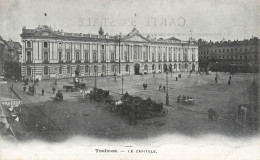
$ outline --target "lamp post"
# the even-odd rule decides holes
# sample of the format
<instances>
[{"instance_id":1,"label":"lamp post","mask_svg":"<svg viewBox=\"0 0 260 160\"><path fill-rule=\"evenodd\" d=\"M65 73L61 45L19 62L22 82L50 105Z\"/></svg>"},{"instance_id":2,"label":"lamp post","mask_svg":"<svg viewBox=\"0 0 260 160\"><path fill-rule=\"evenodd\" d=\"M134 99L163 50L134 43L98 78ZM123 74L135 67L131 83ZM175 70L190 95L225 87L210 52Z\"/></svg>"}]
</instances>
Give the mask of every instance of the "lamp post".
<instances>
[{"instance_id":1,"label":"lamp post","mask_svg":"<svg viewBox=\"0 0 260 160\"><path fill-rule=\"evenodd\" d=\"M119 40L118 38L119 42L119 75L121 73L120 60L121 60L120 55L121 57L121 47L120 49L121 45L120 42L121 44L121 32L119 35Z\"/></svg>"},{"instance_id":2,"label":"lamp post","mask_svg":"<svg viewBox=\"0 0 260 160\"><path fill-rule=\"evenodd\" d=\"M98 88L97 87L97 75L96 77L97 70L95 65L94 68L95 66L94 70L95 74L95 78L94 89Z\"/></svg>"},{"instance_id":3,"label":"lamp post","mask_svg":"<svg viewBox=\"0 0 260 160\"><path fill-rule=\"evenodd\" d=\"M169 101L168 88L168 70L166 70L166 106L169 106Z\"/></svg>"},{"instance_id":4,"label":"lamp post","mask_svg":"<svg viewBox=\"0 0 260 160\"><path fill-rule=\"evenodd\" d=\"M122 96L123 94L123 80L124 82L123 74L122 76Z\"/></svg>"}]
</instances>

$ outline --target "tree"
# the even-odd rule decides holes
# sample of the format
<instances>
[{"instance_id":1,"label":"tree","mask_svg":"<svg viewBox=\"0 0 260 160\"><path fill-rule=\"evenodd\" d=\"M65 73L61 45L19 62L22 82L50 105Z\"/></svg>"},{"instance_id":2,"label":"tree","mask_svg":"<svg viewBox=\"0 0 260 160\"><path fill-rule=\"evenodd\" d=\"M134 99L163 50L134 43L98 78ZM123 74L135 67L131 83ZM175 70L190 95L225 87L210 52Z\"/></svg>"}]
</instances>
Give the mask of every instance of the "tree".
<instances>
[{"instance_id":1,"label":"tree","mask_svg":"<svg viewBox=\"0 0 260 160\"><path fill-rule=\"evenodd\" d=\"M4 64L4 74L6 78L12 78L10 79L20 80L21 78L21 69L20 71L21 66L19 62L13 61L5 61Z\"/></svg>"}]
</instances>

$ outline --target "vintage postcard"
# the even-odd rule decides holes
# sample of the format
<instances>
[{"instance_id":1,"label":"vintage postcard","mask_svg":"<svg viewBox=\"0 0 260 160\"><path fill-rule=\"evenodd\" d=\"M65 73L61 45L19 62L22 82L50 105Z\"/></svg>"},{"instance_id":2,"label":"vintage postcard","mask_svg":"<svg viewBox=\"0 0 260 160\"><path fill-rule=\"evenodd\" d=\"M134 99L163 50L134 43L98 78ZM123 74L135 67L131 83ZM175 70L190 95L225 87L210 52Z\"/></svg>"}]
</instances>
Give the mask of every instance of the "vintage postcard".
<instances>
[{"instance_id":1,"label":"vintage postcard","mask_svg":"<svg viewBox=\"0 0 260 160\"><path fill-rule=\"evenodd\" d=\"M59 159L66 160L141 160L220 160L260 160L259 121L259 70L260 48L260 0L98 0L0 0L0 160L55 160Z\"/></svg>"}]
</instances>

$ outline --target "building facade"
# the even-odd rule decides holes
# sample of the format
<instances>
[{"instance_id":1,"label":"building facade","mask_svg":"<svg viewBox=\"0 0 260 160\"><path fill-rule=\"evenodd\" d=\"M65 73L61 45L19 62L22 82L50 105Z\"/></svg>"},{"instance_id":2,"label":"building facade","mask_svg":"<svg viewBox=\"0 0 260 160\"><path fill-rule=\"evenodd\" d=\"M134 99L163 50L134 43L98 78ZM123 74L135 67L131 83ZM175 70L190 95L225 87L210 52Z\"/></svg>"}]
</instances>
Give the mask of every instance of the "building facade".
<instances>
[{"instance_id":1,"label":"building facade","mask_svg":"<svg viewBox=\"0 0 260 160\"><path fill-rule=\"evenodd\" d=\"M199 64L201 69L205 69L207 68L211 70L223 71L246 72L258 72L259 67L260 41L256 36L248 40L238 41L232 41L208 42L201 40L198 41L199 49Z\"/></svg>"},{"instance_id":2,"label":"building facade","mask_svg":"<svg viewBox=\"0 0 260 160\"><path fill-rule=\"evenodd\" d=\"M44 26L40 26L35 29L26 29L24 26L21 34L22 40L22 47L21 70L22 76L27 77L44 79L74 77L77 73L80 77L102 75L104 76L109 75L128 74L153 73L164 72L167 68L171 71L183 71L198 70L198 45L193 41L182 41L173 37L168 39L159 39L159 40L147 38L141 35L135 27L129 34L122 36L123 35L115 36L103 35L99 31L99 35L67 33L60 31L53 31L52 27Z\"/></svg>"}]
</instances>

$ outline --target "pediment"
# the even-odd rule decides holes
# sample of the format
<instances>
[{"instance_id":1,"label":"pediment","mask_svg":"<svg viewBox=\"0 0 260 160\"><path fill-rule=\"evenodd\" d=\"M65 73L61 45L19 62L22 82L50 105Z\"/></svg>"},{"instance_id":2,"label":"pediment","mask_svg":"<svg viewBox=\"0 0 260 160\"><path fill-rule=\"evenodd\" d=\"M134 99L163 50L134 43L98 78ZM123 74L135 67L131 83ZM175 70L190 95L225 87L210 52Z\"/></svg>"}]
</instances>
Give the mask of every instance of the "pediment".
<instances>
[{"instance_id":1,"label":"pediment","mask_svg":"<svg viewBox=\"0 0 260 160\"><path fill-rule=\"evenodd\" d=\"M122 40L126 41L130 41L143 42L147 42L149 41L145 38L139 35L131 35L133 36L126 37Z\"/></svg>"}]
</instances>

